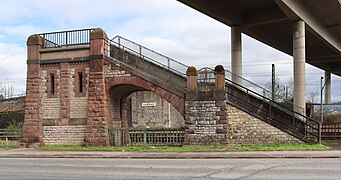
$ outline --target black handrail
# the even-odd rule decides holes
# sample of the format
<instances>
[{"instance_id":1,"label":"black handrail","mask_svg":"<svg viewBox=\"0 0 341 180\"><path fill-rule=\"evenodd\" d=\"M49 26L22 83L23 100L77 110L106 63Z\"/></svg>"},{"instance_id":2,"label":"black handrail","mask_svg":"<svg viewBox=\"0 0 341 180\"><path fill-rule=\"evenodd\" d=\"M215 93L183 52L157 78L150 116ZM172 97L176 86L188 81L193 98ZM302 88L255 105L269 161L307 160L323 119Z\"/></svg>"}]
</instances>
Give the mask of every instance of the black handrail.
<instances>
[{"instance_id":1,"label":"black handrail","mask_svg":"<svg viewBox=\"0 0 341 180\"><path fill-rule=\"evenodd\" d=\"M186 77L185 73L182 72L174 68L172 68L172 66L170 63L170 62L175 63L183 67L185 71L187 70L188 66L182 63L171 58L154 51L148 48L137 43L122 37L118 35L111 39L109 44L116 46L123 50L128 50L128 51L133 53L138 56L142 57L144 59L148 60L153 63L171 71L181 76ZM164 64L152 58L147 55L143 54L142 49L147 50L152 53L157 55L165 59L167 59L168 62L167 65ZM138 52L127 46L122 44L121 44L120 40L122 39L126 41L139 47L140 52ZM115 39L118 39L118 42L115 41Z\"/></svg>"},{"instance_id":2,"label":"black handrail","mask_svg":"<svg viewBox=\"0 0 341 180\"><path fill-rule=\"evenodd\" d=\"M85 45L90 43L90 35L91 31L95 28L89 28L91 29L86 29L72 30L55 32L43 33L39 34L43 39L44 41L43 48L48 48L65 47L79 45Z\"/></svg>"},{"instance_id":3,"label":"black handrail","mask_svg":"<svg viewBox=\"0 0 341 180\"><path fill-rule=\"evenodd\" d=\"M303 115L296 112L276 102L275 102L268 98L256 92L238 84L228 79L225 79L227 82L233 85L241 90L245 92L245 90L247 94L255 97L256 99L255 95L261 97L259 98L263 98L263 102L268 102L269 104L269 108L274 107L279 108L279 110L289 115L290 117L291 115L293 119L301 119L296 117L302 117L300 118L305 119L306 122L302 121L301 122L305 124L305 133L306 133L315 137L316 137L316 142L318 139L320 128L319 129L320 123L315 120ZM315 130L316 133L307 131L307 127L312 128L310 129ZM259 110L263 110L257 107L255 107ZM311 125L308 123L315 124L315 126L313 125ZM271 119L271 114L269 114L269 115ZM287 126L286 124L282 124L282 125L286 125ZM292 113L288 113L288 111L290 112Z\"/></svg>"},{"instance_id":4,"label":"black handrail","mask_svg":"<svg viewBox=\"0 0 341 180\"><path fill-rule=\"evenodd\" d=\"M153 63L184 77L186 77L184 73L182 73L179 71L172 68L171 68L168 63L168 66L157 61L141 53L141 48L147 49L149 51L165 58L168 60L171 60L185 67L189 67L185 65L168 57L149 49L134 42L120 36L116 36L116 37L110 40L108 40L108 45L113 45L119 48L120 49L128 51L144 59L148 60ZM276 108L285 113L293 118L293 120L301 118L306 120L306 122L304 122L305 126L306 127L310 127L311 129L319 131L319 128L316 129L314 126L309 125L309 123L311 123L316 124L318 128L320 125L318 122L293 110L280 104L280 103L274 101L269 98L262 95L254 91L236 83L230 80L225 78L226 81L240 88L245 90L247 93L256 96L264 100L261 101L268 102L269 104L269 108L273 107ZM124 40L137 46L138 47L140 52L138 52L120 43L120 39L124 39ZM305 131L308 134L312 135L316 137L316 134ZM113 41L117 38L118 42ZM270 117L271 115L271 109L270 111ZM110 52L110 50L107 51Z\"/></svg>"}]
</instances>

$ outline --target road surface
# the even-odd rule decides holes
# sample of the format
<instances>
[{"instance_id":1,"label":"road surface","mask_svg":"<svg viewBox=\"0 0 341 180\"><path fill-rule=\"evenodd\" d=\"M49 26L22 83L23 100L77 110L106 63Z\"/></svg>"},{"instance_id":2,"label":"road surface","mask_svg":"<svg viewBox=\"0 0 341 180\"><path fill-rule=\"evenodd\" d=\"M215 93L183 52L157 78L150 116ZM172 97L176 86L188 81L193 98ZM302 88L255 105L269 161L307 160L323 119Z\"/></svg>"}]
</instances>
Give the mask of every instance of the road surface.
<instances>
[{"instance_id":1,"label":"road surface","mask_svg":"<svg viewBox=\"0 0 341 180\"><path fill-rule=\"evenodd\" d=\"M109 159L83 158L81 159L73 158L0 158L0 179L341 179L341 160L332 158L328 159L229 159Z\"/></svg>"}]
</instances>

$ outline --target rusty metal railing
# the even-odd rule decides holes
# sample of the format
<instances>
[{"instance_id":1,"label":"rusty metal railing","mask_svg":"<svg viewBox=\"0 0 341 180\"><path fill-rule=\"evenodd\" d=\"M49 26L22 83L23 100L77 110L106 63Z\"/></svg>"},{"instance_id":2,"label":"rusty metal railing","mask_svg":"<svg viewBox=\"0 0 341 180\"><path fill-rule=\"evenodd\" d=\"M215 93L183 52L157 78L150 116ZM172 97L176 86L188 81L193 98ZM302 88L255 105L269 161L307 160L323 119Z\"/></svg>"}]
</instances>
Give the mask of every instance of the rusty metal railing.
<instances>
[{"instance_id":1,"label":"rusty metal railing","mask_svg":"<svg viewBox=\"0 0 341 180\"><path fill-rule=\"evenodd\" d=\"M90 43L90 34L93 29L82 29L78 30L74 30L66 31L54 32L38 34L43 38L43 48L48 48L65 47L81 45L86 45Z\"/></svg>"}]
</instances>

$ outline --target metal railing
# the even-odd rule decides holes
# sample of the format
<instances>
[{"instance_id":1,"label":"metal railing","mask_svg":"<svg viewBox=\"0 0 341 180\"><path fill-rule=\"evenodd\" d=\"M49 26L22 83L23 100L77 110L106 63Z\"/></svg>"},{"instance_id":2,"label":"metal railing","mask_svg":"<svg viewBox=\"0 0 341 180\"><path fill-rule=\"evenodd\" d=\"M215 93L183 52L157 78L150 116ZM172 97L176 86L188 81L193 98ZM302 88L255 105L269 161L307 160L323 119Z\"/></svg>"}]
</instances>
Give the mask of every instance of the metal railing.
<instances>
[{"instance_id":1,"label":"metal railing","mask_svg":"<svg viewBox=\"0 0 341 180\"><path fill-rule=\"evenodd\" d=\"M189 66L182 63L171 58L149 49L137 43L120 36L117 36L110 40L109 45L114 45L119 48L123 50L127 51L143 58L153 63L169 70L186 78L185 73ZM227 79L232 79L232 75L242 79L242 85L256 92L265 96L265 94L272 94L270 91L246 79L235 74L228 70L227 69L225 75ZM277 102L284 103L292 110L295 109L300 113L305 112L303 108L293 104L292 102L287 100L281 96L275 95ZM198 79L200 78L200 74L198 72ZM204 68L200 70L204 70ZM107 48L110 49L110 47Z\"/></svg>"},{"instance_id":2,"label":"metal railing","mask_svg":"<svg viewBox=\"0 0 341 180\"><path fill-rule=\"evenodd\" d=\"M198 88L199 92L202 92L213 91L215 86L215 77L214 70L210 68L206 67L202 68L203 69L198 70L198 78L197 76Z\"/></svg>"},{"instance_id":3,"label":"metal railing","mask_svg":"<svg viewBox=\"0 0 341 180\"><path fill-rule=\"evenodd\" d=\"M252 90L226 79L227 85L227 93L229 101L239 108L243 109L247 112L271 124L275 125L282 130L286 130L294 135L298 135L299 137L311 142L317 142L319 138L320 124L318 122L292 110Z\"/></svg>"},{"instance_id":4,"label":"metal railing","mask_svg":"<svg viewBox=\"0 0 341 180\"><path fill-rule=\"evenodd\" d=\"M125 51L127 51L138 56L159 66L163 68L173 72L184 77L185 77L186 71L188 67L188 66L182 63L171 58L161 54L141 45L125 38L120 36L117 36L110 40L109 41L108 46L112 45L117 47ZM108 50L110 54L110 47L108 47Z\"/></svg>"},{"instance_id":5,"label":"metal railing","mask_svg":"<svg viewBox=\"0 0 341 180\"><path fill-rule=\"evenodd\" d=\"M286 119L293 119L292 122L296 122L296 130L298 130L299 126L305 127L303 134L307 137L315 139L318 131L319 124L312 120L301 114L304 112L303 108L298 108L298 106L294 109L303 109L298 112L293 111L295 105L291 102L286 100L281 97L276 97L278 103L269 98L265 97L266 92L267 93L271 94L270 91L246 79L234 74L243 80L243 86L233 83L237 87L245 90L250 93L264 103L269 103L268 107L270 110L265 114L268 115L264 118L270 118L275 119L279 119L272 114L276 111L281 115L286 114ZM108 41L108 50L110 54L110 46L113 45L124 51L126 51L140 57L145 60L149 61L163 68L167 68L175 73L185 77L185 71L187 70L188 66L161 54L147 48L127 39L120 36L116 36L116 37ZM227 70L225 74L230 80L233 73ZM281 123L284 128L290 127L294 127L294 123L293 126ZM197 81L200 83L200 74ZM305 124L301 124L303 118ZM258 111L263 111L263 109L259 109ZM271 110L271 108L275 109L277 110ZM212 79L211 77L206 79ZM202 69L203 71L206 69ZM231 82L233 81L227 80Z\"/></svg>"},{"instance_id":6,"label":"metal railing","mask_svg":"<svg viewBox=\"0 0 341 180\"><path fill-rule=\"evenodd\" d=\"M257 84L235 74L228 70L225 70L225 77L228 79L232 79L232 76L234 76L242 80L242 86L243 86L263 96L267 97L267 95L272 95L272 92L269 90ZM297 112L302 114L305 112L304 108L300 107L296 105L292 102L279 95L275 94L275 101L283 105L292 110L296 110ZM268 98L270 98L269 96Z\"/></svg>"},{"instance_id":7,"label":"metal railing","mask_svg":"<svg viewBox=\"0 0 341 180\"><path fill-rule=\"evenodd\" d=\"M179 146L183 145L185 132L183 128L177 129L165 128L161 129L141 128L114 128L109 130L111 145L116 146L140 145L166 145Z\"/></svg>"},{"instance_id":8,"label":"metal railing","mask_svg":"<svg viewBox=\"0 0 341 180\"><path fill-rule=\"evenodd\" d=\"M38 34L43 38L44 43L43 44L43 48L48 48L65 47L81 45L85 45L90 43L90 34L93 29L82 29L78 30L72 30L68 31L54 32Z\"/></svg>"},{"instance_id":9,"label":"metal railing","mask_svg":"<svg viewBox=\"0 0 341 180\"><path fill-rule=\"evenodd\" d=\"M341 122L327 122L329 123L324 122L322 126L322 131L321 133L322 139L340 139L341 137Z\"/></svg>"},{"instance_id":10,"label":"metal railing","mask_svg":"<svg viewBox=\"0 0 341 180\"><path fill-rule=\"evenodd\" d=\"M8 130L6 129L0 129L0 147L9 148L19 147L20 145L21 136L21 132Z\"/></svg>"}]
</instances>

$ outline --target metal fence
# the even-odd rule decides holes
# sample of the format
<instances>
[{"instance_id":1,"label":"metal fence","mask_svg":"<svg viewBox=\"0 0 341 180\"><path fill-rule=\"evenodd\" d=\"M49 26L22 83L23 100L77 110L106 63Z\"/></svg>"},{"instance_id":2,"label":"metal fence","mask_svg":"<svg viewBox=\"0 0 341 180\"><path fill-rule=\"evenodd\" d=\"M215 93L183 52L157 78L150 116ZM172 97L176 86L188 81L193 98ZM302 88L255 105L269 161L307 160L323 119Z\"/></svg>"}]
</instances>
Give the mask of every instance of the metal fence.
<instances>
[{"instance_id":1,"label":"metal fence","mask_svg":"<svg viewBox=\"0 0 341 180\"><path fill-rule=\"evenodd\" d=\"M185 132L184 129L173 129L167 128L163 129L137 128L114 128L109 130L111 145L116 146L142 145L164 145L179 146L183 145Z\"/></svg>"},{"instance_id":2,"label":"metal fence","mask_svg":"<svg viewBox=\"0 0 341 180\"><path fill-rule=\"evenodd\" d=\"M202 68L203 69L198 70L198 78L197 76L198 88L199 92L204 92L213 91L215 86L215 77L214 70L210 68L206 67Z\"/></svg>"},{"instance_id":3,"label":"metal fence","mask_svg":"<svg viewBox=\"0 0 341 180\"><path fill-rule=\"evenodd\" d=\"M0 129L0 147L9 148L19 147L20 145L21 136L21 132L17 131L15 131L4 129Z\"/></svg>"},{"instance_id":4,"label":"metal fence","mask_svg":"<svg viewBox=\"0 0 341 180\"><path fill-rule=\"evenodd\" d=\"M332 122L328 123L323 123L322 127L322 131L321 133L322 139L341 139L341 122Z\"/></svg>"},{"instance_id":5,"label":"metal fence","mask_svg":"<svg viewBox=\"0 0 341 180\"><path fill-rule=\"evenodd\" d=\"M286 107L291 110L295 110L298 112L296 113L304 114L305 109L296 105L291 101L285 97L281 96L277 94L274 95L274 99L271 98L272 93L271 91L249 80L239 76L235 74L228 70L225 70L225 76L226 78L231 80L233 75L234 76L235 76L242 80L242 84L241 85L263 96L273 100L274 101Z\"/></svg>"},{"instance_id":6,"label":"metal fence","mask_svg":"<svg viewBox=\"0 0 341 180\"><path fill-rule=\"evenodd\" d=\"M64 47L74 46L81 45L85 45L90 43L90 34L93 29L81 29L79 30L63 31L59 32L55 32L39 34L43 39L44 43L43 44L43 48L47 48Z\"/></svg>"},{"instance_id":7,"label":"metal fence","mask_svg":"<svg viewBox=\"0 0 341 180\"><path fill-rule=\"evenodd\" d=\"M318 122L288 108L256 92L238 84L226 78L227 86L227 93L229 101L239 108L243 109L249 113L281 129L291 133L310 142L318 142L320 135L319 122Z\"/></svg>"},{"instance_id":8,"label":"metal fence","mask_svg":"<svg viewBox=\"0 0 341 180\"><path fill-rule=\"evenodd\" d=\"M185 77L186 71L188 67L188 66L182 63L171 58L161 54L141 45L125 38L120 36L117 36L110 40L109 44L107 45L112 45L118 47L123 50L134 54L146 60L175 73L177 74ZM110 49L109 47L108 50Z\"/></svg>"}]
</instances>

